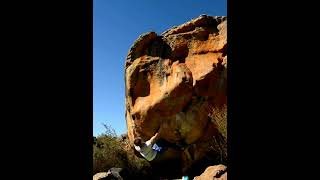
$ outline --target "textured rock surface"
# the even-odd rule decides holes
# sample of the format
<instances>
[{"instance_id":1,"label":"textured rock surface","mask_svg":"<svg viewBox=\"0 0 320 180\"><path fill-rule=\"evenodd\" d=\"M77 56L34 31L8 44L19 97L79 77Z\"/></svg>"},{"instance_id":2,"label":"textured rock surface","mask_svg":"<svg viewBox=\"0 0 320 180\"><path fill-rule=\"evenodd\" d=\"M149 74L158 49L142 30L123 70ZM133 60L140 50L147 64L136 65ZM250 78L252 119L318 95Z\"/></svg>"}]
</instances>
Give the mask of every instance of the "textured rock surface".
<instances>
[{"instance_id":1,"label":"textured rock surface","mask_svg":"<svg viewBox=\"0 0 320 180\"><path fill-rule=\"evenodd\" d=\"M93 180L98 180L105 179L112 173L110 172L102 172L98 173L93 176Z\"/></svg>"},{"instance_id":2,"label":"textured rock surface","mask_svg":"<svg viewBox=\"0 0 320 180\"><path fill-rule=\"evenodd\" d=\"M210 123L208 116L210 107L214 105L218 106L226 104L227 97L226 93L227 65L227 18L203 15L177 27L170 29L159 35L153 32L145 33L138 38L129 51L125 64L126 104L126 118L129 140L132 144L135 137L139 136L146 140L153 136L159 127L163 126L165 133L162 137L168 141L174 143L183 143L192 144L195 149L191 151L193 160L200 159L205 153L207 149L206 141L209 137L214 136L217 131L213 123Z\"/></svg>"},{"instance_id":3,"label":"textured rock surface","mask_svg":"<svg viewBox=\"0 0 320 180\"><path fill-rule=\"evenodd\" d=\"M98 173L93 176L93 180L123 180L128 178L128 174L126 173L129 173L125 170L121 168L113 168L115 167L108 169L108 172L102 172Z\"/></svg>"},{"instance_id":4,"label":"textured rock surface","mask_svg":"<svg viewBox=\"0 0 320 180\"><path fill-rule=\"evenodd\" d=\"M215 166L211 166L206 169L200 176L197 176L193 179L196 180L227 180L227 170L226 166L222 165L217 165Z\"/></svg>"}]
</instances>

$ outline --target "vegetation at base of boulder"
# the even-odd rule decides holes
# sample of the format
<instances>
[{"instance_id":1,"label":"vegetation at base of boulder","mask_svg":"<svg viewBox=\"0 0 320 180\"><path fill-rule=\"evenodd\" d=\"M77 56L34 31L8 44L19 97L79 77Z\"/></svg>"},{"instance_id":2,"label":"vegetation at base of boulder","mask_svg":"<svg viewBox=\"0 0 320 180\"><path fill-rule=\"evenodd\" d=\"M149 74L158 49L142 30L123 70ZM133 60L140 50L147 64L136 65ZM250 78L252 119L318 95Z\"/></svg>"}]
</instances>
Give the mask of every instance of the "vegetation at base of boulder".
<instances>
[{"instance_id":1,"label":"vegetation at base of boulder","mask_svg":"<svg viewBox=\"0 0 320 180\"><path fill-rule=\"evenodd\" d=\"M125 134L118 137L115 132L110 126L104 125L106 129L104 133L94 138L93 151L93 175L99 172L107 172L110 168L115 167L119 167L128 170L129 174L131 178L137 177L138 178L144 177L146 178L151 177L151 172L149 163L144 159L136 157L132 148L130 148L127 136Z\"/></svg>"},{"instance_id":2,"label":"vegetation at base of boulder","mask_svg":"<svg viewBox=\"0 0 320 180\"><path fill-rule=\"evenodd\" d=\"M149 163L145 159L137 157L134 153L133 149L130 147L127 135L123 133L121 136L117 136L114 130L109 126L105 125L105 132L97 137L93 137L93 175L99 172L104 172L108 171L111 167L118 167L127 169L129 173L130 179L155 179L155 177L152 173L152 169ZM210 147L208 152L203 160L196 163L192 166L192 170L197 173L190 173L191 177L194 175L199 175L199 172L203 172L205 168L211 165L222 164L227 165L227 105L220 107L212 107L212 110L209 116L211 120L216 126L219 132L217 136L212 137L210 141Z\"/></svg>"},{"instance_id":3,"label":"vegetation at base of boulder","mask_svg":"<svg viewBox=\"0 0 320 180\"><path fill-rule=\"evenodd\" d=\"M225 105L221 107L212 107L212 110L209 116L211 120L216 126L219 132L218 136L214 136L210 141L210 154L214 154L214 155L210 157L216 157L215 161L219 164L227 164L227 106Z\"/></svg>"},{"instance_id":4,"label":"vegetation at base of boulder","mask_svg":"<svg viewBox=\"0 0 320 180\"><path fill-rule=\"evenodd\" d=\"M188 171L189 176L191 177L198 176L203 172L204 172L207 167L220 164L227 165L227 106L225 105L220 107L216 106L217 107L211 107L211 111L209 115L211 122L215 124L215 126L218 130L218 131L217 135L213 136L209 139L209 148L206 153L204 157L197 161L193 163L189 170Z\"/></svg>"}]
</instances>

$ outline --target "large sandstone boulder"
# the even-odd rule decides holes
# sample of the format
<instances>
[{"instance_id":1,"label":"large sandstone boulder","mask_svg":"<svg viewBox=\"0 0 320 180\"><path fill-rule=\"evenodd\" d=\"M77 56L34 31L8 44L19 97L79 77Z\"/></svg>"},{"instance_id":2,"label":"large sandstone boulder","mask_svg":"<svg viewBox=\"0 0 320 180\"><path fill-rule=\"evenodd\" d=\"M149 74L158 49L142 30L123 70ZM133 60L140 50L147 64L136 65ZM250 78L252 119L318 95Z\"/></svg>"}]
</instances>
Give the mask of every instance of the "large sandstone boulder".
<instances>
[{"instance_id":1,"label":"large sandstone boulder","mask_svg":"<svg viewBox=\"0 0 320 180\"><path fill-rule=\"evenodd\" d=\"M227 97L226 93L227 65L227 17L201 15L201 16L177 27L172 28L159 35L154 32L151 32L141 35L132 46L129 51L125 64L126 106L126 119L128 131L128 138L132 145L135 137L139 136L146 140L153 136L161 125L166 133L162 138L173 143L184 143L192 145L194 149L191 153L191 157L195 160L202 158L208 148L206 141L217 133L215 126L209 119L208 114L212 106L221 106L226 104Z\"/></svg>"},{"instance_id":2,"label":"large sandstone boulder","mask_svg":"<svg viewBox=\"0 0 320 180\"><path fill-rule=\"evenodd\" d=\"M218 165L214 166L211 166L206 169L200 176L197 176L193 179L196 180L227 180L227 167L223 165Z\"/></svg>"}]
</instances>

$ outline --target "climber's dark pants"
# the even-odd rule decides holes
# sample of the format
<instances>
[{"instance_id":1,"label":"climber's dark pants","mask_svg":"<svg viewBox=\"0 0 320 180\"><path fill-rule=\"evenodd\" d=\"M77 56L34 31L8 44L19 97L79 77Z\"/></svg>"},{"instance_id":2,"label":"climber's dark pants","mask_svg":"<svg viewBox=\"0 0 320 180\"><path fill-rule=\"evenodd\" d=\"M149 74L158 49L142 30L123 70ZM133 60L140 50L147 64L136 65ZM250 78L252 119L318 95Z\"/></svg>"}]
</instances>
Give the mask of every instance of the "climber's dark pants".
<instances>
[{"instance_id":1,"label":"climber's dark pants","mask_svg":"<svg viewBox=\"0 0 320 180\"><path fill-rule=\"evenodd\" d=\"M173 149L175 148L166 147L166 150L162 151L163 152L158 152L156 156L150 163L153 169L155 174L164 177L170 177L169 175L175 174L179 174L180 177L181 171L181 160L180 162L181 156L181 150ZM170 179L175 179L178 177L173 177Z\"/></svg>"},{"instance_id":2,"label":"climber's dark pants","mask_svg":"<svg viewBox=\"0 0 320 180\"><path fill-rule=\"evenodd\" d=\"M177 150L183 150L186 146L186 144L180 143L179 145L172 143L169 142L163 139L161 139L156 142L156 143L159 148L160 146L160 151L157 152L160 153L160 154L167 150L169 148L171 148Z\"/></svg>"},{"instance_id":3,"label":"climber's dark pants","mask_svg":"<svg viewBox=\"0 0 320 180\"><path fill-rule=\"evenodd\" d=\"M161 140L156 143L160 150L158 150L155 159L150 162L157 169L159 169L160 174L164 172L163 168L165 167L166 170L170 169L176 171L172 174L177 174L181 173L181 175L185 175L190 167L191 163L194 158L193 155L192 146L190 145L185 144L183 141L178 144L171 143L167 141L163 140ZM191 149L191 154L190 152Z\"/></svg>"},{"instance_id":4,"label":"climber's dark pants","mask_svg":"<svg viewBox=\"0 0 320 180\"><path fill-rule=\"evenodd\" d=\"M150 163L154 169L156 174L164 176L166 173L167 175L174 174L178 174L182 175L181 170L182 166L181 161L184 150L187 146L183 143L175 144L176 143L171 143L163 139L161 139L156 142L157 148L157 154L155 158ZM178 177L172 177L172 179L176 179Z\"/></svg>"}]
</instances>

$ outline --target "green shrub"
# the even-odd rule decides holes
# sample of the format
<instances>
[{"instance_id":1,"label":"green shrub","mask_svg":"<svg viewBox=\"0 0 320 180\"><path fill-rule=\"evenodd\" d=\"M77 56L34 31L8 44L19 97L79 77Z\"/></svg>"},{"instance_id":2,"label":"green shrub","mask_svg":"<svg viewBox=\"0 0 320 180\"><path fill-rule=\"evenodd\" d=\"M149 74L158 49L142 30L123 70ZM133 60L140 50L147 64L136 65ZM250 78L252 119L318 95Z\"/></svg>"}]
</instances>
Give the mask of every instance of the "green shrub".
<instances>
[{"instance_id":1,"label":"green shrub","mask_svg":"<svg viewBox=\"0 0 320 180\"><path fill-rule=\"evenodd\" d=\"M145 159L136 157L132 148L130 147L127 136L128 135L124 134L119 137L117 137L115 132L110 126L104 125L105 129L105 133L102 134L94 138L93 151L93 175L99 172L107 172L110 168L114 167L118 167L122 168L127 169L131 178L151 179L152 174L151 168L149 164Z\"/></svg>"}]
</instances>

